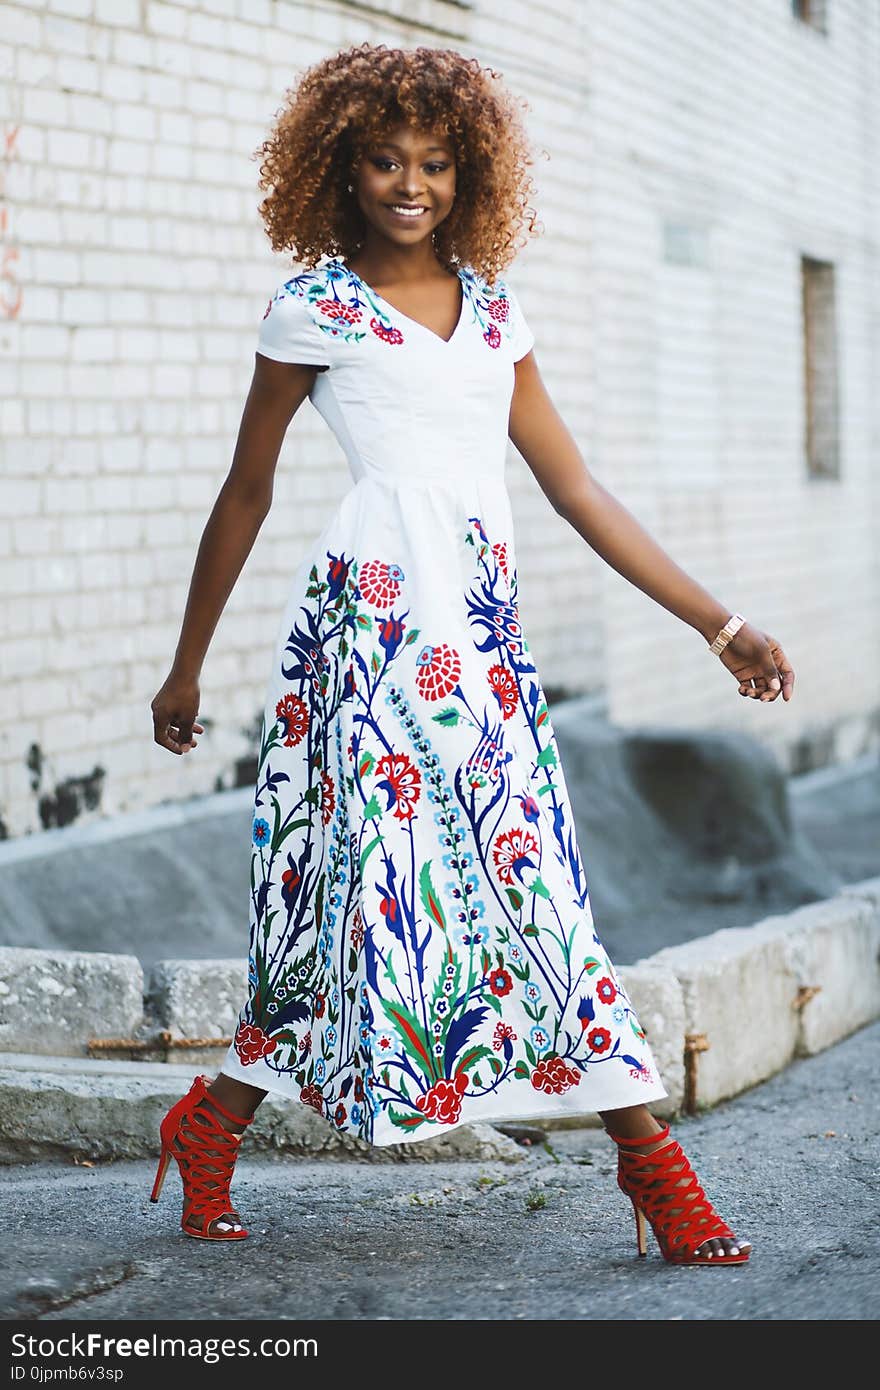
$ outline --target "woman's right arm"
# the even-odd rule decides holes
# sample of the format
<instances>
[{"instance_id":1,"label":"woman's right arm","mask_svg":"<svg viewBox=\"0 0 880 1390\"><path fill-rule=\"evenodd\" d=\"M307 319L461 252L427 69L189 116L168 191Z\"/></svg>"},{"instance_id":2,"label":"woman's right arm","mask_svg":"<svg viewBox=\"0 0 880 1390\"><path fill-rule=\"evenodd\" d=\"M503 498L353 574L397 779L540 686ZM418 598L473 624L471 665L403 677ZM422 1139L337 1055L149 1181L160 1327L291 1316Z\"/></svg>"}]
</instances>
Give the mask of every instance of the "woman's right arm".
<instances>
[{"instance_id":1,"label":"woman's right arm","mask_svg":"<svg viewBox=\"0 0 880 1390\"><path fill-rule=\"evenodd\" d=\"M253 378L243 413L231 466L203 531L193 571L178 643L169 675L151 703L155 742L179 755L197 746L193 733L203 733L203 726L197 723L201 667L220 616L271 505L275 467L290 420L306 398L315 380L316 367L275 361L256 352Z\"/></svg>"}]
</instances>

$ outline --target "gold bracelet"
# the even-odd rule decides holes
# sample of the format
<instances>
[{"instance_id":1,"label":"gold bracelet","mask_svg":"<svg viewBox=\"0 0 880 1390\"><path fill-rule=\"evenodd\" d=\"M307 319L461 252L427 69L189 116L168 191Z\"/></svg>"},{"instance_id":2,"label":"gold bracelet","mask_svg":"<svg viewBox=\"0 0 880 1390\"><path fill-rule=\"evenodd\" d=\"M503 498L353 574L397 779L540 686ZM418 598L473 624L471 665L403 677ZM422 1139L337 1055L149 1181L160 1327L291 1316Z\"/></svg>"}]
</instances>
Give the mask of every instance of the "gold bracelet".
<instances>
[{"instance_id":1,"label":"gold bracelet","mask_svg":"<svg viewBox=\"0 0 880 1390\"><path fill-rule=\"evenodd\" d=\"M723 650L746 620L742 614L734 613L719 631L710 645L709 651L717 655Z\"/></svg>"}]
</instances>

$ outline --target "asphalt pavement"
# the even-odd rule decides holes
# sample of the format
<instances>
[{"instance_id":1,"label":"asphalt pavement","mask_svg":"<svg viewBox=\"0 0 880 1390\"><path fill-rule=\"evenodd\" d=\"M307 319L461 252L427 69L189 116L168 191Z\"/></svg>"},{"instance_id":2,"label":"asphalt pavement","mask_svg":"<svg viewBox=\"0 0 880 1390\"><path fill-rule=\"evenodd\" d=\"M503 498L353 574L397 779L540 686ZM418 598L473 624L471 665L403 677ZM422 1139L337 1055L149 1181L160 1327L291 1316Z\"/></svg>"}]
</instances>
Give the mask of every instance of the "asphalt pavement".
<instances>
[{"instance_id":1,"label":"asphalt pavement","mask_svg":"<svg viewBox=\"0 0 880 1390\"><path fill-rule=\"evenodd\" d=\"M512 1163L410 1163L250 1158L243 1150L233 1192L253 1234L241 1243L213 1244L191 1240L179 1233L180 1181L172 1169L158 1206L147 1201L154 1165L132 1161L93 1167L43 1164L0 1170L5 1256L0 1285L0 1314L9 1321L206 1320L227 1323L233 1335L251 1319L386 1320L857 1320L877 1317L880 1282L877 1199L880 1158L880 1023L813 1058L800 1060L771 1081L705 1114L679 1122L675 1129L717 1208L754 1249L751 1262L740 1269L666 1267L650 1234L648 1260L637 1259L632 1211L614 1183L614 1147L601 1130L559 1131Z\"/></svg>"}]
</instances>

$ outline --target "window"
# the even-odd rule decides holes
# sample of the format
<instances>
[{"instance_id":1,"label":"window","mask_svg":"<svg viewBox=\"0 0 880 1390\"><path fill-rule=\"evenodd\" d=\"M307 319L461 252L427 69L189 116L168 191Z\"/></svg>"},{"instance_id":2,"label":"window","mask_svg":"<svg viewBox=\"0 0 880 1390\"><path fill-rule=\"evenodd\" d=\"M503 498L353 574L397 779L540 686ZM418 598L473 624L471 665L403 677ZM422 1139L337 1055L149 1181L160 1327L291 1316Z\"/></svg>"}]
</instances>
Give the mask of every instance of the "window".
<instances>
[{"instance_id":1,"label":"window","mask_svg":"<svg viewBox=\"0 0 880 1390\"><path fill-rule=\"evenodd\" d=\"M831 0L792 0L792 10L794 17L825 35L827 32L827 11Z\"/></svg>"},{"instance_id":2,"label":"window","mask_svg":"<svg viewBox=\"0 0 880 1390\"><path fill-rule=\"evenodd\" d=\"M840 474L839 451L838 390L835 291L834 265L802 255L801 265L804 358L805 443L809 477L839 478Z\"/></svg>"}]
</instances>

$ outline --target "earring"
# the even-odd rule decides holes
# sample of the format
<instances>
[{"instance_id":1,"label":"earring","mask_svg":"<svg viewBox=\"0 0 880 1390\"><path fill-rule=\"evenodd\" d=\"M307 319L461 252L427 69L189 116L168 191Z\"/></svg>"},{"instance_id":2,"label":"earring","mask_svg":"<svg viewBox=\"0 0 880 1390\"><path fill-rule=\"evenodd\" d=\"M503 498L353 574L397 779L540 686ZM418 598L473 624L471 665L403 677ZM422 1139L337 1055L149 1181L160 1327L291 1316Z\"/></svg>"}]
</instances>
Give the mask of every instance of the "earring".
<instances>
[{"instance_id":1,"label":"earring","mask_svg":"<svg viewBox=\"0 0 880 1390\"><path fill-rule=\"evenodd\" d=\"M353 190L353 186L350 182L347 186L347 190L350 194L351 193L355 190Z\"/></svg>"}]
</instances>

